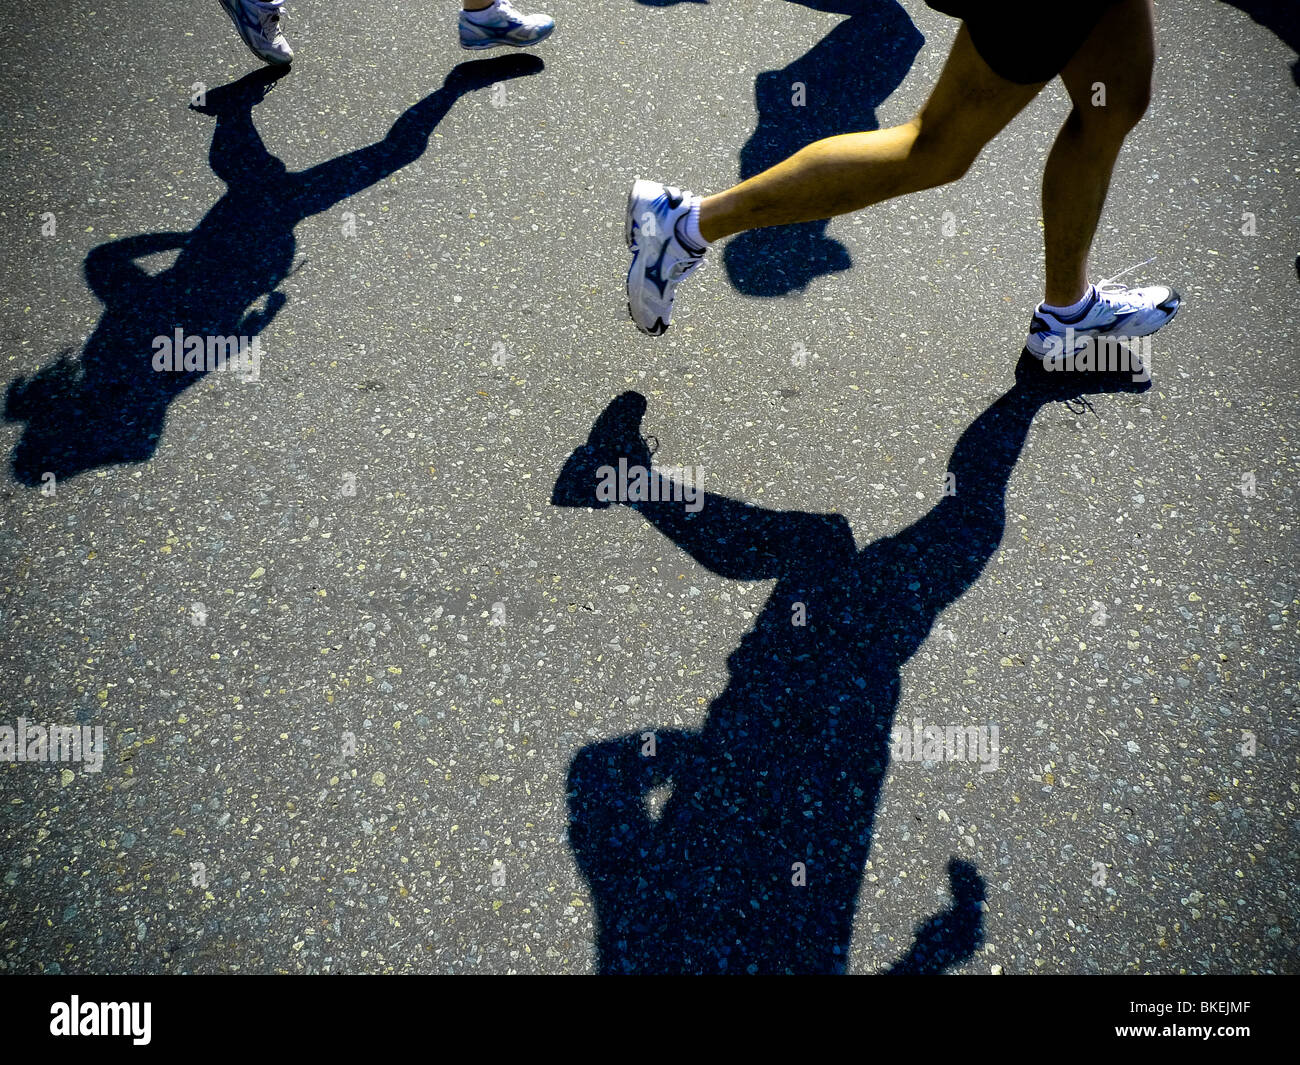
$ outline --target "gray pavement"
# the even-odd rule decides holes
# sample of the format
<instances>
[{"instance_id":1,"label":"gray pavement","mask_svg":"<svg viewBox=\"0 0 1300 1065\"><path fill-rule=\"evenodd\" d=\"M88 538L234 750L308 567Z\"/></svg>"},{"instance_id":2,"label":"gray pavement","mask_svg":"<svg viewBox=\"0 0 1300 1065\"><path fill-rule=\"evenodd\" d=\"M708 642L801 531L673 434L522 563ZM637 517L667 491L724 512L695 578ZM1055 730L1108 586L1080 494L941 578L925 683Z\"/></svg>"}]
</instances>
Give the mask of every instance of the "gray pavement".
<instances>
[{"instance_id":1,"label":"gray pavement","mask_svg":"<svg viewBox=\"0 0 1300 1065\"><path fill-rule=\"evenodd\" d=\"M300 219L269 201L279 177L228 152L220 159L247 206L195 230L229 188L208 165L216 119L189 102L258 68L214 1L181 5L8 6L0 71L0 338L9 413L0 440L13 465L0 488L1 720L104 727L103 769L0 762L0 970L11 972L593 972L597 967L593 898L567 839L566 774L581 749L648 730L701 729L775 582L719 576L628 510L559 509L549 499L562 465L615 394L642 392L659 463L701 465L709 491L775 510L844 515L859 549L902 531L942 501L947 460L966 428L1008 387L1041 279L1038 177L1067 100L1054 84L995 142L961 183L873 208L803 235L812 270L758 242L688 283L678 324L662 339L643 338L625 317L621 210L635 174L711 192L735 182L759 116L755 98L803 78L811 117L772 118L756 155L856 106L864 129L909 118L936 77L956 25L917 2L819 5L751 1L549 6L560 28L529 60L503 60L419 110L427 149L398 129L372 185L350 191L354 168L303 185L320 211ZM897 721L999 727L999 767L895 760L884 777L846 965L855 974L885 970L910 948L917 925L949 904L949 858L972 864L986 884L981 942L951 970L966 973L1297 972L1297 414L1300 101L1287 29L1212 0L1161 0L1157 97L1121 159L1093 262L1105 274L1158 255L1139 275L1178 287L1184 309L1155 341L1152 389L1039 410L1006 491L1006 533L981 575L949 606L898 676ZM460 62L451 5L297 0L285 23L299 60L250 112L265 148L293 174L377 142ZM169 395L110 363L128 339L171 333L173 310L251 294L263 355L257 382L214 372ZM174 292L88 253L121 238L196 232L208 243ZM181 238L135 242L146 275L165 276Z\"/></svg>"}]
</instances>

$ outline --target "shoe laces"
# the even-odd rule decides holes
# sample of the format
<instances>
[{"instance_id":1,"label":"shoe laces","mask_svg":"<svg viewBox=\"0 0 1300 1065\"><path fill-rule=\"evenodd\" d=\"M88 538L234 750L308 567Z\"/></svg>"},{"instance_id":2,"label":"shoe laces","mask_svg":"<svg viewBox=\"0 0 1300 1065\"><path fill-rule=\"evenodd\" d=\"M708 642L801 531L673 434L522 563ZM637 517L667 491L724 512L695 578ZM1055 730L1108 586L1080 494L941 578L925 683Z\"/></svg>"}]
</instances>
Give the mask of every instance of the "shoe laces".
<instances>
[{"instance_id":1,"label":"shoe laces","mask_svg":"<svg viewBox=\"0 0 1300 1065\"><path fill-rule=\"evenodd\" d=\"M1114 298L1120 297L1129 290L1129 286L1117 284L1116 280L1135 269L1149 264L1157 258L1153 255L1150 259L1126 268L1112 277L1100 279L1094 286L1099 295L1106 295Z\"/></svg>"},{"instance_id":2,"label":"shoe laces","mask_svg":"<svg viewBox=\"0 0 1300 1065\"><path fill-rule=\"evenodd\" d=\"M688 259L680 260L669 269L669 280L679 281L687 277L693 272L703 266L705 261L702 254Z\"/></svg>"},{"instance_id":3,"label":"shoe laces","mask_svg":"<svg viewBox=\"0 0 1300 1065\"><path fill-rule=\"evenodd\" d=\"M266 38L273 41L276 37L282 35L281 18L281 10L279 6L269 8L262 5L257 5L260 29Z\"/></svg>"}]
</instances>

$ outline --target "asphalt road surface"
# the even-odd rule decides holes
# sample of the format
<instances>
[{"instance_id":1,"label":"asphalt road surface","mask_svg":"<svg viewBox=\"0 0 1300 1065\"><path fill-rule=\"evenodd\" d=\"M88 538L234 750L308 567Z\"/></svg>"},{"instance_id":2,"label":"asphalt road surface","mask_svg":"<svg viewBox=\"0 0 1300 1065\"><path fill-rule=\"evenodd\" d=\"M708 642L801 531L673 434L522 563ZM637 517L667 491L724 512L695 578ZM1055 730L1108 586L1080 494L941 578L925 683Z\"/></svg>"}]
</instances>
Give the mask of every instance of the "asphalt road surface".
<instances>
[{"instance_id":1,"label":"asphalt road surface","mask_svg":"<svg viewBox=\"0 0 1300 1065\"><path fill-rule=\"evenodd\" d=\"M1173 284L1185 298L1178 319L1154 339L1150 390L1030 404L1011 386L1030 310L1042 295L1038 178L1068 100L1057 82L1008 127L961 182L823 224L739 239L685 286L673 331L647 339L625 317L622 205L634 175L714 192L819 135L905 121L935 81L957 24L914 1L550 4L559 30L534 52L484 60L458 50L452 4L298 0L287 9L294 70L269 85L215 3L6 5L0 75L0 348L6 392L0 520L0 725L102 727L103 762L0 761L0 970L11 972L585 972L642 968L1053 973L1297 972L1297 451L1300 120L1296 16L1286 3L1160 0L1156 99L1122 154L1093 258L1095 273ZM649 521L650 511L553 506L557 477L602 410L629 389L644 397L655 464L696 468L710 497L690 521ZM259 372L157 373L152 341L176 334L257 337ZM958 759L890 745L888 730L916 724L987 740Z\"/></svg>"}]
</instances>

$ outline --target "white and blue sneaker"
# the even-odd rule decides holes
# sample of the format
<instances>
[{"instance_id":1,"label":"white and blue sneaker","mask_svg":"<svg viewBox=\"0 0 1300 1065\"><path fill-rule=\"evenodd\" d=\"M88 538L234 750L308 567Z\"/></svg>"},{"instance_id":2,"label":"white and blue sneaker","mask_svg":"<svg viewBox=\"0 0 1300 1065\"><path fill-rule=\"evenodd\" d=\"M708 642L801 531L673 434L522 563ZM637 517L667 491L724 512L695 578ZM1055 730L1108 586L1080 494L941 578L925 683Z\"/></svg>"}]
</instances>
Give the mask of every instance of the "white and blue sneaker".
<instances>
[{"instance_id":1,"label":"white and blue sneaker","mask_svg":"<svg viewBox=\"0 0 1300 1065\"><path fill-rule=\"evenodd\" d=\"M515 9L508 0L496 0L491 6L474 12L461 11L459 17L459 44L463 49L480 50L504 46L517 47L529 47L546 39L556 27L550 15L540 14L525 15Z\"/></svg>"},{"instance_id":2,"label":"white and blue sneaker","mask_svg":"<svg viewBox=\"0 0 1300 1065\"><path fill-rule=\"evenodd\" d=\"M629 192L626 211L625 237L633 258L627 277L628 310L633 321L642 332L656 336L665 333L670 324L677 284L702 265L706 249L692 247L683 240L678 226L700 199L690 192L637 178Z\"/></svg>"},{"instance_id":3,"label":"white and blue sneaker","mask_svg":"<svg viewBox=\"0 0 1300 1065\"><path fill-rule=\"evenodd\" d=\"M219 0L230 17L244 42L255 55L266 63L283 66L290 64L293 58L293 52L282 31L281 18L282 0Z\"/></svg>"},{"instance_id":4,"label":"white and blue sneaker","mask_svg":"<svg viewBox=\"0 0 1300 1065\"><path fill-rule=\"evenodd\" d=\"M1071 359L1099 339L1123 341L1151 335L1173 319L1181 304L1181 296L1168 286L1152 286L1130 289L1112 279L1103 280L1091 288L1083 308L1066 318L1039 305L1031 321L1025 349L1041 360L1059 361Z\"/></svg>"}]
</instances>

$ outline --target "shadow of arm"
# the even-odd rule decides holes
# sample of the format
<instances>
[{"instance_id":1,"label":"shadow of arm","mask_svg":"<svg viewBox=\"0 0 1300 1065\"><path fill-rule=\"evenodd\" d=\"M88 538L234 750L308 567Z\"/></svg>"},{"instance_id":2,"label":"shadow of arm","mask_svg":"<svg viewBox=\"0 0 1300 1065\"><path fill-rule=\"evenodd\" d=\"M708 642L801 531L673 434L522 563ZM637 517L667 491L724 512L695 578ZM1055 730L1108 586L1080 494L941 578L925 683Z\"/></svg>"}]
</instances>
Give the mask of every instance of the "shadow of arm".
<instances>
[{"instance_id":1,"label":"shadow of arm","mask_svg":"<svg viewBox=\"0 0 1300 1065\"><path fill-rule=\"evenodd\" d=\"M150 282L151 276L135 263L136 259L149 255L181 248L189 237L188 233L159 232L132 236L96 246L87 254L84 265L85 278L92 292L105 304L120 303L134 299L141 285Z\"/></svg>"},{"instance_id":2,"label":"shadow of arm","mask_svg":"<svg viewBox=\"0 0 1300 1065\"><path fill-rule=\"evenodd\" d=\"M904 567L919 584L923 617L929 622L967 590L981 574L1001 543L1005 526L1005 497L1008 484L1042 399L1016 387L993 403L965 430L954 449L947 468L944 499L894 540L904 559Z\"/></svg>"},{"instance_id":3,"label":"shadow of arm","mask_svg":"<svg viewBox=\"0 0 1300 1065\"><path fill-rule=\"evenodd\" d=\"M534 56L505 56L460 64L450 72L442 86L408 109L397 119L383 140L307 169L298 176L305 190L299 202L299 214L304 218L328 209L336 203L380 181L418 159L427 148L429 137L462 95L507 79L534 74L544 68L542 62Z\"/></svg>"}]
</instances>

